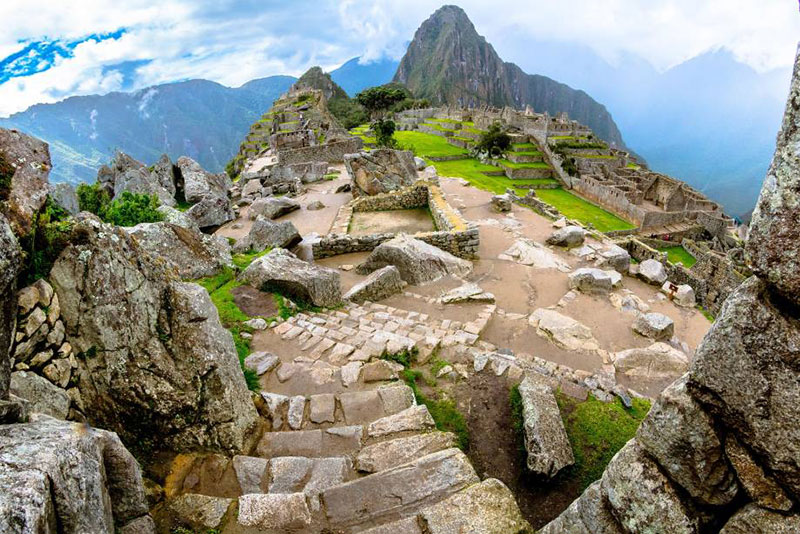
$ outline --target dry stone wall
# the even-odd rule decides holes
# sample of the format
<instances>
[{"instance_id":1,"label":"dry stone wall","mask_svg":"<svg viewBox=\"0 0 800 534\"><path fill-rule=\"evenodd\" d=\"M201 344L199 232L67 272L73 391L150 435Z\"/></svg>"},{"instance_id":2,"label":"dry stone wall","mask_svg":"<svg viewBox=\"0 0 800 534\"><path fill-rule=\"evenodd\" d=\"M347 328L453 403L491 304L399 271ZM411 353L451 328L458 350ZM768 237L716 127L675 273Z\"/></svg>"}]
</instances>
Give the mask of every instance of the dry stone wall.
<instances>
[{"instance_id":1,"label":"dry stone wall","mask_svg":"<svg viewBox=\"0 0 800 534\"><path fill-rule=\"evenodd\" d=\"M361 139L357 137L342 140L321 145L300 148L289 150L283 150L279 152L278 163L282 165L286 165L316 161L322 161L330 163L340 163L344 161L344 156L347 154L357 153L362 149L363 143Z\"/></svg>"}]
</instances>

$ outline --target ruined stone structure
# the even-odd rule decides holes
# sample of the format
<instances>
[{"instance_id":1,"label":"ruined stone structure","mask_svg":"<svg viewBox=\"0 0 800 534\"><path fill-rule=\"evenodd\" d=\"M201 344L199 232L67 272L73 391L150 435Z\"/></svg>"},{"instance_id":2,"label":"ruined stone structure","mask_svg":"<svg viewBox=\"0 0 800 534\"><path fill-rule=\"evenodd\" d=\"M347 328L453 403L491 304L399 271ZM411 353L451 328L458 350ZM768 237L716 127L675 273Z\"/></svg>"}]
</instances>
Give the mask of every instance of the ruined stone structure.
<instances>
[{"instance_id":1,"label":"ruined stone structure","mask_svg":"<svg viewBox=\"0 0 800 534\"><path fill-rule=\"evenodd\" d=\"M800 189L800 115L796 104L800 96L800 52L796 59L792 87L776 151L753 216L751 236L747 249L755 273L729 296L718 319L697 350L689 372L662 393L634 437L609 463L600 481L595 482L562 515L539 531L545 534L576 532L633 534L646 533L787 533L800 531L800 517L795 510L800 493L800 429L799 425L800 370L796 366L800 336L798 323L800 304L800 272L796 261L800 254L800 206L796 203Z\"/></svg>"}]
</instances>

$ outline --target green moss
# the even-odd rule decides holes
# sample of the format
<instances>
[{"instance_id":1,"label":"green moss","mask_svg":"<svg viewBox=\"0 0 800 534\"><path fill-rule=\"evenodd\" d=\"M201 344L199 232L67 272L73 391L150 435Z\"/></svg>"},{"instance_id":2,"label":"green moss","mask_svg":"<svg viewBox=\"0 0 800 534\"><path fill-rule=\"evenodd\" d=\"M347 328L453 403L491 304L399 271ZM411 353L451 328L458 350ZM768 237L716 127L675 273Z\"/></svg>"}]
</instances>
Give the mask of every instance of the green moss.
<instances>
[{"instance_id":1,"label":"green moss","mask_svg":"<svg viewBox=\"0 0 800 534\"><path fill-rule=\"evenodd\" d=\"M715 317L712 315L710 311L703 307L699 305L698 304L697 308L709 322L713 323L715 321Z\"/></svg>"},{"instance_id":2,"label":"green moss","mask_svg":"<svg viewBox=\"0 0 800 534\"><path fill-rule=\"evenodd\" d=\"M524 441L524 420L521 395L519 389L519 385L517 384L512 387L509 393L509 399L511 410L511 416L512 428L517 438L518 449L521 455L526 453Z\"/></svg>"},{"instance_id":3,"label":"green moss","mask_svg":"<svg viewBox=\"0 0 800 534\"><path fill-rule=\"evenodd\" d=\"M668 257L668 261L673 264L682 263L687 268L691 268L697 261L695 257L693 256L681 246L674 246L672 247L659 247L658 250L662 252L666 252Z\"/></svg>"},{"instance_id":4,"label":"green moss","mask_svg":"<svg viewBox=\"0 0 800 534\"><path fill-rule=\"evenodd\" d=\"M382 359L395 362L401 364L404 368L408 369L414 360L415 362L418 352L417 347L413 347L412 351L405 350L401 352L397 353L389 353L385 352L379 357Z\"/></svg>"},{"instance_id":5,"label":"green moss","mask_svg":"<svg viewBox=\"0 0 800 534\"><path fill-rule=\"evenodd\" d=\"M614 455L634 436L641 422L650 409L650 402L636 398L632 399L633 407L627 410L618 398L609 403L603 402L590 395L586 401L581 402L558 391L556 396L564 421L566 431L573 449L575 464L569 468L568 475L580 479L583 489L601 477L606 466Z\"/></svg>"},{"instance_id":6,"label":"green moss","mask_svg":"<svg viewBox=\"0 0 800 534\"><path fill-rule=\"evenodd\" d=\"M262 251L251 251L244 253L234 254L232 257L233 262L239 270L245 270L254 260L267 254L273 249L269 247Z\"/></svg>"},{"instance_id":7,"label":"green moss","mask_svg":"<svg viewBox=\"0 0 800 534\"><path fill-rule=\"evenodd\" d=\"M463 416L458 410L454 401L450 399L437 399L429 397L423 394L418 385L418 380L424 377L422 372L417 370L405 369L402 374L404 381L411 387L418 404L424 404L428 409L435 422L437 430L451 432L456 435L457 440L456 445L463 450L467 450L469 446L469 432L466 421Z\"/></svg>"},{"instance_id":8,"label":"green moss","mask_svg":"<svg viewBox=\"0 0 800 534\"><path fill-rule=\"evenodd\" d=\"M437 357L433 357L430 361L431 369L431 373L435 376L446 366L450 365L450 362L443 359Z\"/></svg>"}]
</instances>

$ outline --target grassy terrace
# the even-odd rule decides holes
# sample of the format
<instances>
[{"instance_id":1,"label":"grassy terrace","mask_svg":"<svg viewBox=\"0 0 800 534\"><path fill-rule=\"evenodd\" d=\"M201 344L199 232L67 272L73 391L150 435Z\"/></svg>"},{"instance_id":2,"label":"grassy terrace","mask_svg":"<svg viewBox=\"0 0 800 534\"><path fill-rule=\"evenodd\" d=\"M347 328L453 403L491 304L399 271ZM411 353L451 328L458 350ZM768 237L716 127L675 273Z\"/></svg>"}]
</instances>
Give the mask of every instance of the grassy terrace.
<instances>
[{"instance_id":1,"label":"grassy terrace","mask_svg":"<svg viewBox=\"0 0 800 534\"><path fill-rule=\"evenodd\" d=\"M586 223L591 223L597 231L604 232L634 229L636 226L594 204L563 189L545 189L537 191L537 196L542 200L553 206L568 218L577 220Z\"/></svg>"},{"instance_id":2,"label":"grassy terrace","mask_svg":"<svg viewBox=\"0 0 800 534\"><path fill-rule=\"evenodd\" d=\"M533 162L515 163L505 159L502 159L497 162L502 166L507 167L513 169L536 168L549 168L548 164L544 162Z\"/></svg>"},{"instance_id":3,"label":"grassy terrace","mask_svg":"<svg viewBox=\"0 0 800 534\"><path fill-rule=\"evenodd\" d=\"M662 252L666 252L670 263L675 264L679 262L683 264L684 267L691 268L696 263L696 259L687 251L681 246L675 246L673 247L665 247L657 249Z\"/></svg>"},{"instance_id":4,"label":"grassy terrace","mask_svg":"<svg viewBox=\"0 0 800 534\"><path fill-rule=\"evenodd\" d=\"M531 143L516 143L512 145L512 150L519 153L527 153L527 151L537 151L537 147Z\"/></svg>"},{"instance_id":5,"label":"grassy terrace","mask_svg":"<svg viewBox=\"0 0 800 534\"><path fill-rule=\"evenodd\" d=\"M463 155L466 159L469 157L465 150L448 143L446 138L439 136L416 131L395 131L394 137L403 149L412 150L417 156L424 157L442 157Z\"/></svg>"},{"instance_id":6,"label":"grassy terrace","mask_svg":"<svg viewBox=\"0 0 800 534\"><path fill-rule=\"evenodd\" d=\"M542 152L535 150L531 150L529 151L517 151L511 152L516 156L542 156Z\"/></svg>"},{"instance_id":7,"label":"grassy terrace","mask_svg":"<svg viewBox=\"0 0 800 534\"><path fill-rule=\"evenodd\" d=\"M589 159L613 159L616 157L612 155L606 155L586 154L574 153L570 153L570 157Z\"/></svg>"}]
</instances>

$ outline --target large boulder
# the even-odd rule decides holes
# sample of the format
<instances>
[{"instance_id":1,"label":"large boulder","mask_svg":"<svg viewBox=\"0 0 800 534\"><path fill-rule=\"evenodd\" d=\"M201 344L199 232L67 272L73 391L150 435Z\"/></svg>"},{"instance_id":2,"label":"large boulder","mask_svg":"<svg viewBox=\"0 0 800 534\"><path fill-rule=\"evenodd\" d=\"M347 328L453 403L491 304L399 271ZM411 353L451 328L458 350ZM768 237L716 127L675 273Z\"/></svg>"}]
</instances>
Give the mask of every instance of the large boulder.
<instances>
[{"instance_id":1,"label":"large boulder","mask_svg":"<svg viewBox=\"0 0 800 534\"><path fill-rule=\"evenodd\" d=\"M738 489L736 479L725 458L724 449L715 429L713 420L687 392L686 381L687 377L683 376L663 391L638 429L637 440L644 450L652 456L674 481L681 485L695 499L707 505L725 505L735 497Z\"/></svg>"},{"instance_id":2,"label":"large boulder","mask_svg":"<svg viewBox=\"0 0 800 534\"><path fill-rule=\"evenodd\" d=\"M355 197L363 195L371 196L404 188L414 184L417 180L417 171L412 152L389 149L379 149L371 151L345 155L344 162L351 180L352 191Z\"/></svg>"},{"instance_id":3,"label":"large boulder","mask_svg":"<svg viewBox=\"0 0 800 534\"><path fill-rule=\"evenodd\" d=\"M0 514L0 532L12 534L61 532L69 534L131 532L153 534L154 526L149 516L139 465L120 441L116 434L77 423L69 423L39 416L35 422L0 426Z\"/></svg>"},{"instance_id":4,"label":"large boulder","mask_svg":"<svg viewBox=\"0 0 800 534\"><path fill-rule=\"evenodd\" d=\"M157 183L172 197L175 197L177 193L177 179L175 171L175 167L167 154L162 154L158 161L150 168L151 178Z\"/></svg>"},{"instance_id":5,"label":"large boulder","mask_svg":"<svg viewBox=\"0 0 800 534\"><path fill-rule=\"evenodd\" d=\"M607 293L622 285L622 275L615 270L610 270L606 271L595 268L579 268L568 275L570 289L577 289L583 292L592 293Z\"/></svg>"},{"instance_id":6,"label":"large boulder","mask_svg":"<svg viewBox=\"0 0 800 534\"><path fill-rule=\"evenodd\" d=\"M548 338L556 345L567 350L584 350L593 351L598 349L598 344L590 328L572 318L551 309L543 308L537 308L529 318L529 323L537 332L540 336Z\"/></svg>"},{"instance_id":7,"label":"large boulder","mask_svg":"<svg viewBox=\"0 0 800 534\"><path fill-rule=\"evenodd\" d=\"M110 163L102 167L98 172L98 182L113 198L117 198L125 191L138 194L156 195L161 204L171 206L176 204L174 197L174 186L172 191L165 189L161 184L157 176L151 174L150 170L142 163L122 152L117 152Z\"/></svg>"},{"instance_id":8,"label":"large boulder","mask_svg":"<svg viewBox=\"0 0 800 534\"><path fill-rule=\"evenodd\" d=\"M653 259L647 259L640 263L638 267L638 276L647 283L660 286L667 280L667 274L664 265L660 262Z\"/></svg>"},{"instance_id":9,"label":"large boulder","mask_svg":"<svg viewBox=\"0 0 800 534\"><path fill-rule=\"evenodd\" d=\"M340 275L338 271L303 261L290 252L284 249L274 249L267 254L253 261L240 276L240 280L258 289L270 291L277 291L293 299L298 299L319 306L331 307L341 303Z\"/></svg>"},{"instance_id":10,"label":"large boulder","mask_svg":"<svg viewBox=\"0 0 800 534\"><path fill-rule=\"evenodd\" d=\"M291 198L285 197L269 197L257 200L252 203L248 210L248 214L251 220L254 220L261 216L268 219L276 219L301 208L300 203Z\"/></svg>"},{"instance_id":11,"label":"large boulder","mask_svg":"<svg viewBox=\"0 0 800 534\"><path fill-rule=\"evenodd\" d=\"M26 235L31 229L34 217L44 205L49 192L48 175L52 167L48 145L44 142L15 130L0 128L0 201L5 203L2 210L10 223L16 235L21 236Z\"/></svg>"},{"instance_id":12,"label":"large boulder","mask_svg":"<svg viewBox=\"0 0 800 534\"><path fill-rule=\"evenodd\" d=\"M75 188L70 184L64 183L50 185L49 194L52 200L59 206L72 215L76 215L80 211L79 202Z\"/></svg>"},{"instance_id":13,"label":"large boulder","mask_svg":"<svg viewBox=\"0 0 800 534\"><path fill-rule=\"evenodd\" d=\"M157 223L142 223L133 227L124 229L135 237L140 247L155 257L159 257L183 279L197 279L214 275L220 272L226 267L232 267L231 248L227 240L219 236L206 235L196 230L192 230L168 223L161 222Z\"/></svg>"},{"instance_id":14,"label":"large boulder","mask_svg":"<svg viewBox=\"0 0 800 534\"><path fill-rule=\"evenodd\" d=\"M599 267L607 267L613 269L622 274L627 274L630 269L630 262L631 258L629 253L624 249L617 245L611 245L606 248L600 250L597 254L598 258L596 264Z\"/></svg>"},{"instance_id":15,"label":"large boulder","mask_svg":"<svg viewBox=\"0 0 800 534\"><path fill-rule=\"evenodd\" d=\"M782 295L796 305L800 305L800 109L797 104L800 99L800 52L795 59L794 74L785 110L782 126L777 138L776 149L751 220L746 251L752 263L753 272L768 282Z\"/></svg>"},{"instance_id":16,"label":"large boulder","mask_svg":"<svg viewBox=\"0 0 800 534\"><path fill-rule=\"evenodd\" d=\"M547 384L534 379L529 375L520 383L519 388L522 404L523 426L528 469L538 475L548 478L552 478L562 469L573 464L574 460L572 450L553 391Z\"/></svg>"},{"instance_id":17,"label":"large boulder","mask_svg":"<svg viewBox=\"0 0 800 534\"><path fill-rule=\"evenodd\" d=\"M234 219L235 217L230 201L225 197L209 195L200 200L189 209L186 214L200 229L207 230L213 230L226 223Z\"/></svg>"},{"instance_id":18,"label":"large boulder","mask_svg":"<svg viewBox=\"0 0 800 534\"><path fill-rule=\"evenodd\" d=\"M795 534L800 531L800 514L795 513L787 515L761 508L753 504L748 504L732 516L721 530L719 534Z\"/></svg>"},{"instance_id":19,"label":"large boulder","mask_svg":"<svg viewBox=\"0 0 800 534\"><path fill-rule=\"evenodd\" d=\"M70 398L66 391L58 387L45 378L32 372L18 371L11 374L11 381L10 390L12 394L28 402L28 411L32 413L42 413L58 419L66 419L69 412Z\"/></svg>"},{"instance_id":20,"label":"large boulder","mask_svg":"<svg viewBox=\"0 0 800 534\"><path fill-rule=\"evenodd\" d=\"M247 235L237 241L234 246L234 252L262 251L268 248L290 248L299 243L302 239L298 231L292 222L288 221L274 222L262 216L258 216L252 225L250 230Z\"/></svg>"},{"instance_id":21,"label":"large boulder","mask_svg":"<svg viewBox=\"0 0 800 534\"><path fill-rule=\"evenodd\" d=\"M13 339L17 314L17 300L16 296L17 282L17 277L22 265L22 252L9 222L0 211L0 423L7 418L16 419L16 414L8 412L18 410L18 405L6 402L9 397L9 385L12 361L9 353Z\"/></svg>"},{"instance_id":22,"label":"large boulder","mask_svg":"<svg viewBox=\"0 0 800 534\"><path fill-rule=\"evenodd\" d=\"M52 268L50 279L58 296L68 338L77 356L77 384L87 417L92 424L115 430L127 443L158 449L186 450L199 448L238 451L247 447L258 418L242 373L231 334L220 323L218 313L205 290L198 285L178 282L160 260L145 252L134 237L121 229L102 223L94 217L83 217L76 223L70 245L62 253Z\"/></svg>"},{"instance_id":23,"label":"large boulder","mask_svg":"<svg viewBox=\"0 0 800 534\"><path fill-rule=\"evenodd\" d=\"M389 265L397 267L403 280L408 283L418 285L437 280L445 276L451 275L461 277L469 273L473 267L470 262L455 256L434 246L417 239L402 234L392 239L387 241L375 248L366 261L357 267L357 271L363 275Z\"/></svg>"},{"instance_id":24,"label":"large boulder","mask_svg":"<svg viewBox=\"0 0 800 534\"><path fill-rule=\"evenodd\" d=\"M633 377L639 377L651 379L657 379L680 376L688 370L689 364L689 357L682 352L663 342L657 342L647 347L623 350L612 355L612 359L617 372Z\"/></svg>"},{"instance_id":25,"label":"large boulder","mask_svg":"<svg viewBox=\"0 0 800 534\"><path fill-rule=\"evenodd\" d=\"M344 299L357 303L361 303L367 300L375 302L382 300L400 292L403 290L404 284L399 271L396 267L390 265L377 270L370 274L367 278L356 284L344 295Z\"/></svg>"},{"instance_id":26,"label":"large boulder","mask_svg":"<svg viewBox=\"0 0 800 534\"><path fill-rule=\"evenodd\" d=\"M228 193L232 186L230 178L224 173L213 174L206 171L195 161L188 157L184 156L177 160L176 165L178 172L176 178L179 184L182 183L183 190L186 201L193 204L197 203L209 196L220 198L228 198Z\"/></svg>"},{"instance_id":27,"label":"large boulder","mask_svg":"<svg viewBox=\"0 0 800 534\"><path fill-rule=\"evenodd\" d=\"M643 336L659 341L671 339L674 333L674 321L669 317L663 314L655 312L652 312L639 315L633 324L632 329L637 333Z\"/></svg>"},{"instance_id":28,"label":"large boulder","mask_svg":"<svg viewBox=\"0 0 800 534\"><path fill-rule=\"evenodd\" d=\"M693 394L726 426L735 430L737 436L762 459L775 478L796 497L800 497L800 427L797 423L800 412L800 382L796 368L800 343L800 332L796 316L781 310L775 302L765 283L754 277L747 280L727 298L720 314L696 352L690 373L689 387Z\"/></svg>"},{"instance_id":29,"label":"large boulder","mask_svg":"<svg viewBox=\"0 0 800 534\"><path fill-rule=\"evenodd\" d=\"M585 230L578 226L566 226L566 227L559 229L554 232L547 238L546 243L551 245L569 248L579 246L584 243L585 235Z\"/></svg>"}]
</instances>

